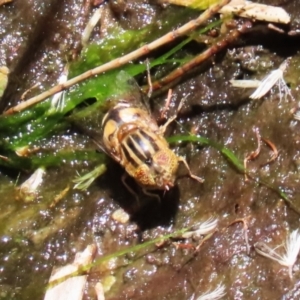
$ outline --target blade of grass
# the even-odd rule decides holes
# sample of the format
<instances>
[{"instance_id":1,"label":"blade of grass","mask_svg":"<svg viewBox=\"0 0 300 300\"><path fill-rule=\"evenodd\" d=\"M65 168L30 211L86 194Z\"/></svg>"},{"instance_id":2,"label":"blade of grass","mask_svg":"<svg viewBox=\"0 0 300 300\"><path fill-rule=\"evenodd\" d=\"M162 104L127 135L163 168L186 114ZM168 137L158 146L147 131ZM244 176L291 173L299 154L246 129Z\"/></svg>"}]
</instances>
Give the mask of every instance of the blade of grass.
<instances>
[{"instance_id":1,"label":"blade of grass","mask_svg":"<svg viewBox=\"0 0 300 300\"><path fill-rule=\"evenodd\" d=\"M137 252L140 250L144 249L159 242L165 241L171 238L179 236L188 231L191 228L184 228L174 232L143 243L141 244L135 245L128 248L122 249L111 254L105 255L97 259L92 263L79 269L79 270L68 275L60 278L49 283L46 289L49 289L71 277L78 276L89 271L92 267L99 265L111 259L119 257L128 254L128 253Z\"/></svg>"},{"instance_id":2,"label":"blade of grass","mask_svg":"<svg viewBox=\"0 0 300 300\"><path fill-rule=\"evenodd\" d=\"M178 136L172 136L167 139L169 143L177 143L186 142L199 143L206 146L210 146L216 149L236 168L238 172L245 174L246 173L248 177L255 181L257 184L265 186L278 194L294 211L300 215L300 210L291 200L287 195L280 187L276 187L271 184L264 179L260 178L254 174L251 173L246 170L242 162L231 150L216 142L204 137L192 135L180 135Z\"/></svg>"},{"instance_id":3,"label":"blade of grass","mask_svg":"<svg viewBox=\"0 0 300 300\"><path fill-rule=\"evenodd\" d=\"M218 150L220 152L227 158L229 162L233 164L236 169L240 172L244 173L246 171L243 165L243 164L238 158L231 150L216 142L204 137L192 135L185 135L183 136L174 136L170 137L167 139L169 143L175 143L188 142L199 143L203 145L206 145L211 146Z\"/></svg>"}]
</instances>

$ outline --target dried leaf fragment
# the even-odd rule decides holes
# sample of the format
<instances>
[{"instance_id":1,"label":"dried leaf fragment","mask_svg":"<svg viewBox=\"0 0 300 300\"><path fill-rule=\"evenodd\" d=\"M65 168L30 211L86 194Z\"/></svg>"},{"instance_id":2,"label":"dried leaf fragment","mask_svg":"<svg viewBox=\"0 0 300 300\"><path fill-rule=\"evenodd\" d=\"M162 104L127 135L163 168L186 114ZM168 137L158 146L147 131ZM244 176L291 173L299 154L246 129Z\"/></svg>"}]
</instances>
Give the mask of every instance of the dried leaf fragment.
<instances>
[{"instance_id":1,"label":"dried leaf fragment","mask_svg":"<svg viewBox=\"0 0 300 300\"><path fill-rule=\"evenodd\" d=\"M284 61L280 66L278 69L272 71L263 79L258 87L250 96L251 99L259 99L261 98L269 92L273 87L273 86L278 85L279 89L280 99L281 100L283 96L290 95L290 91L283 77L283 73L285 70L287 66L287 61ZM283 95L281 93L283 90Z\"/></svg>"},{"instance_id":2,"label":"dried leaf fragment","mask_svg":"<svg viewBox=\"0 0 300 300\"><path fill-rule=\"evenodd\" d=\"M95 286L95 291L97 296L97 300L105 300L105 297L103 287L101 283L99 281Z\"/></svg>"},{"instance_id":3,"label":"dried leaf fragment","mask_svg":"<svg viewBox=\"0 0 300 300\"><path fill-rule=\"evenodd\" d=\"M83 295L84 290L87 277L87 275L81 275L68 278L62 282L55 285L47 290L44 300L81 300ZM96 245L90 245L82 252L77 253L74 262L61 268L57 268L53 269L49 282L50 283L78 271L80 267L86 266L92 262L96 249Z\"/></svg>"},{"instance_id":4,"label":"dried leaf fragment","mask_svg":"<svg viewBox=\"0 0 300 300\"><path fill-rule=\"evenodd\" d=\"M252 99L259 99L266 95L274 86L277 86L280 100L284 99L286 100L288 95L292 99L294 99L289 88L284 79L283 74L287 66L288 60L285 60L279 67L278 69L273 70L266 76L260 81L258 80L230 80L231 86L239 88L257 88L249 97Z\"/></svg>"},{"instance_id":5,"label":"dried leaf fragment","mask_svg":"<svg viewBox=\"0 0 300 300\"><path fill-rule=\"evenodd\" d=\"M126 212L121 208L120 208L116 210L115 210L112 215L112 219L122 224L126 224L129 221L130 217L128 213Z\"/></svg>"},{"instance_id":6,"label":"dried leaf fragment","mask_svg":"<svg viewBox=\"0 0 300 300\"><path fill-rule=\"evenodd\" d=\"M39 167L25 182L24 181L18 189L20 198L25 202L31 202L35 200L37 198L38 194L38 189L42 183L43 181L43 177L45 173L45 169L43 167Z\"/></svg>"},{"instance_id":7,"label":"dried leaf fragment","mask_svg":"<svg viewBox=\"0 0 300 300\"><path fill-rule=\"evenodd\" d=\"M290 23L290 16L283 8L274 6L261 4L243 0L232 0L229 4L225 5L219 12L225 14L235 14L242 17L269 22L279 23L286 24Z\"/></svg>"}]
</instances>

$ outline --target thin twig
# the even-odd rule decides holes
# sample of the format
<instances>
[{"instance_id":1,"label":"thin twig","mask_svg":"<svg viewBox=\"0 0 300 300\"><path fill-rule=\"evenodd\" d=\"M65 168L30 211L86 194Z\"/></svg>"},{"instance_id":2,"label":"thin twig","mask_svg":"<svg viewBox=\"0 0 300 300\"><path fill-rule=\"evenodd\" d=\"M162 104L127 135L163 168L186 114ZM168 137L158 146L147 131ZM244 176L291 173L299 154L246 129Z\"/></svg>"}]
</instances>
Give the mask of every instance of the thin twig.
<instances>
[{"instance_id":1,"label":"thin twig","mask_svg":"<svg viewBox=\"0 0 300 300\"><path fill-rule=\"evenodd\" d=\"M152 94L152 83L150 71L150 62L148 58L146 59L147 75L147 80L149 88L147 96L149 98L151 98Z\"/></svg>"},{"instance_id":2,"label":"thin twig","mask_svg":"<svg viewBox=\"0 0 300 300\"><path fill-rule=\"evenodd\" d=\"M177 29L166 34L160 38L150 43L145 45L134 51L119 58L117 58L107 63L85 72L69 80L62 84L59 84L48 90L36 96L29 99L28 100L13 107L4 112L5 115L12 114L23 110L35 104L40 102L49 97L63 90L67 89L76 84L93 76L100 74L109 70L115 69L125 64L151 52L153 50L169 42L174 41L178 37L183 35L193 30L202 24L210 18L220 10L223 6L227 4L230 0L221 0L219 3L212 6L200 15L198 18L191 21L182 26Z\"/></svg>"},{"instance_id":3,"label":"thin twig","mask_svg":"<svg viewBox=\"0 0 300 300\"><path fill-rule=\"evenodd\" d=\"M40 83L37 83L35 84L24 92L21 96L22 97L20 97L22 101L25 99L26 95L39 86Z\"/></svg>"},{"instance_id":4,"label":"thin twig","mask_svg":"<svg viewBox=\"0 0 300 300\"><path fill-rule=\"evenodd\" d=\"M260 129L255 129L255 132L257 140L257 149L245 157L244 162L244 169L247 170L247 165L248 161L253 160L256 158L257 158L261 151L261 136L259 130ZM248 181L248 175L246 171L245 174L245 181Z\"/></svg>"},{"instance_id":5,"label":"thin twig","mask_svg":"<svg viewBox=\"0 0 300 300\"><path fill-rule=\"evenodd\" d=\"M272 154L270 160L265 163L264 166L271 163L272 162L277 159L278 155L278 152L277 148L274 143L273 144L270 140L263 138L261 139L271 148L272 152Z\"/></svg>"}]
</instances>

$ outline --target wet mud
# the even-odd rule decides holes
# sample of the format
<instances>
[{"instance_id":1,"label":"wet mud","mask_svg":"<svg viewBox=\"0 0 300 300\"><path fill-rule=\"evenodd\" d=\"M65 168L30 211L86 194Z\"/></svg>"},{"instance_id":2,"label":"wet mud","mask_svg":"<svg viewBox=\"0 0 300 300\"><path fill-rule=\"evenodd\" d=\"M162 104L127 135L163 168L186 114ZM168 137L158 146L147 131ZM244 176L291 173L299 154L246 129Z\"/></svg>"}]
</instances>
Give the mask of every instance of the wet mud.
<instances>
[{"instance_id":1,"label":"wet mud","mask_svg":"<svg viewBox=\"0 0 300 300\"><path fill-rule=\"evenodd\" d=\"M264 3L282 6L291 16L291 25L281 27L284 33L269 29L265 23L257 21L249 32L242 36L232 45L186 75L174 87L170 115L174 114L181 98L187 98L176 122L168 128L168 135L193 133L210 139L231 150L242 163L258 146L258 132L262 139L259 155L247 162L247 169L253 176L248 178L214 147L192 143L181 143L172 146L177 154L185 157L193 173L205 180L202 184L190 178L183 166L179 169L176 187L167 193L160 192L161 202L139 192L139 204L123 185L121 179L124 170L109 159L106 173L95 181L87 191L76 191L69 186L79 170L82 174L90 169L88 162L82 163L75 161L70 165L63 162L60 167L49 168L37 200L33 203L24 203L17 198L16 186L27 178L30 173L1 170L0 249L0 299L42 299L53 266L64 265L73 260L76 252L81 251L89 244L97 244L96 259L196 224L212 217L218 219L217 230L205 240L176 238L113 258L93 267L89 275L84 299L96 299L94 287L99 280L106 289L105 300L128 299L194 299L223 283L225 287L225 299L300 299L300 259L296 261L290 278L288 268L257 253L254 246L257 242L263 242L273 248L283 245L291 232L299 228L300 208L299 172L300 168L300 122L293 118L299 107L299 81L300 17L298 1L270 1ZM14 105L20 98L22 93L37 82L42 83L29 93L36 94L55 84L66 63L81 50L80 36L88 19L98 6L92 1L16 1L0 7L1 20L0 25L0 63L10 69L9 85L0 103L1 110ZM164 22L159 18L166 8L154 1L109 1L105 17L92 38L101 38L107 28L116 22L126 29L138 29L152 22ZM276 85L263 99L253 100L249 98L254 89L232 88L230 79L261 79L290 58L283 76L290 89L290 94L283 94ZM88 137L80 136L73 129L67 132L68 139L56 143L67 147L92 147ZM152 98L153 116L158 117L166 97L166 92ZM124 223L112 216L120 207L129 214L130 220ZM271 160L273 153L270 143L278 149L278 158ZM66 187L70 187L62 197L56 198ZM278 251L283 255L285 250L279 247ZM53 206L54 199L59 199Z\"/></svg>"}]
</instances>

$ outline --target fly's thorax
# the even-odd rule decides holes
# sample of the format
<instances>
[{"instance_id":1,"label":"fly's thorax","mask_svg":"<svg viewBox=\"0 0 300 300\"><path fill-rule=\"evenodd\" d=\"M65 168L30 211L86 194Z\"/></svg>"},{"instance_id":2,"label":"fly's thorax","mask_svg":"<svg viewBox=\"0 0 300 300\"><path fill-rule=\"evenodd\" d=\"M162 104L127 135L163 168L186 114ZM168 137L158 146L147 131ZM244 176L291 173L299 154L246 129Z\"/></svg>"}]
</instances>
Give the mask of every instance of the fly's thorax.
<instances>
[{"instance_id":1,"label":"fly's thorax","mask_svg":"<svg viewBox=\"0 0 300 300\"><path fill-rule=\"evenodd\" d=\"M159 127L156 123L150 116L147 110L139 107L132 107L127 103L121 102L109 110L104 117L102 123L102 139L106 152L114 158L118 151L119 146L122 141L124 135L126 135L133 128L142 127L146 127L153 131L157 131ZM114 152L113 156L111 152ZM119 161L119 159L116 160Z\"/></svg>"},{"instance_id":2,"label":"fly's thorax","mask_svg":"<svg viewBox=\"0 0 300 300\"><path fill-rule=\"evenodd\" d=\"M102 128L104 128L108 120L114 120L118 126L120 126L127 123L135 122L143 124L146 124L151 127L151 130L156 130L158 127L155 121L151 117L148 112L146 108L141 107L137 106L131 106L129 103L123 102L116 105L107 112L103 119L102 124Z\"/></svg>"}]
</instances>

